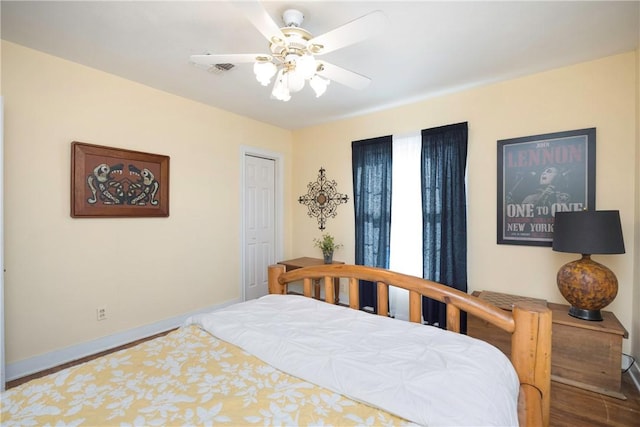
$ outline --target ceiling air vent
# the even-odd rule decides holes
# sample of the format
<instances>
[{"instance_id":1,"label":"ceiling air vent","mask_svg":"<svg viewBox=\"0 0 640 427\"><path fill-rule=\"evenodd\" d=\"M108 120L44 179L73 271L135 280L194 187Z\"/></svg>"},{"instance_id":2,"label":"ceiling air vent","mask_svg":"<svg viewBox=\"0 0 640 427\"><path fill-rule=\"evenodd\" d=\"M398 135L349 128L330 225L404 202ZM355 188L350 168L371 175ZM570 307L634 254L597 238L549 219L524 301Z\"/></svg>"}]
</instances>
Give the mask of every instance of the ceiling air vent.
<instances>
[{"instance_id":1,"label":"ceiling air vent","mask_svg":"<svg viewBox=\"0 0 640 427\"><path fill-rule=\"evenodd\" d=\"M230 70L236 66L234 64L226 63L222 63L220 64L215 64L209 67L208 71L214 74L221 74Z\"/></svg>"}]
</instances>

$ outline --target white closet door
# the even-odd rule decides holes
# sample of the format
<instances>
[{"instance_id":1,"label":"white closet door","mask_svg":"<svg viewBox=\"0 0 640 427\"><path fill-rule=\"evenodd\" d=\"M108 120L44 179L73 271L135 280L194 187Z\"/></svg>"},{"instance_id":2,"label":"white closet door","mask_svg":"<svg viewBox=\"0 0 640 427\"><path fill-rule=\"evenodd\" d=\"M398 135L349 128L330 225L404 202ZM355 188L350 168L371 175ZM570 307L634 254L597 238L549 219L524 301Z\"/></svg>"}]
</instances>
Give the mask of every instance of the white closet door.
<instances>
[{"instance_id":1,"label":"white closet door","mask_svg":"<svg viewBox=\"0 0 640 427\"><path fill-rule=\"evenodd\" d=\"M268 294L268 265L275 263L276 243L275 187L275 160L246 155L245 159L244 220L245 234L244 251L244 296L245 300L255 299Z\"/></svg>"}]
</instances>

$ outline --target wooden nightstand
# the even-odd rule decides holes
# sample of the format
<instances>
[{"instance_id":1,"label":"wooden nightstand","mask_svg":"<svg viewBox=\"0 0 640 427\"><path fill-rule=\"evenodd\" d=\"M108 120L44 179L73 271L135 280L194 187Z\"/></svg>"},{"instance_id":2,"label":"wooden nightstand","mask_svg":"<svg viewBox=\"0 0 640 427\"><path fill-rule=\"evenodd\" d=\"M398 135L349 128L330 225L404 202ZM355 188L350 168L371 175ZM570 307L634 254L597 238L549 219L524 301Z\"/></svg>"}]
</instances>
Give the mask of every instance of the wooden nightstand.
<instances>
[{"instance_id":1,"label":"wooden nightstand","mask_svg":"<svg viewBox=\"0 0 640 427\"><path fill-rule=\"evenodd\" d=\"M602 311L604 321L588 321L575 318L568 314L569 305L546 303L552 311L552 335L551 380L621 399L626 399L621 390L622 375L621 371L622 339L628 337L628 333L612 312ZM467 330L468 335L482 339L496 346L506 354L510 355L510 338L508 334L472 316L468 316ZM523 298L506 294L487 293L492 296L501 295L506 297ZM482 292L473 292L482 299ZM496 305L508 310L508 306Z\"/></svg>"}]
</instances>

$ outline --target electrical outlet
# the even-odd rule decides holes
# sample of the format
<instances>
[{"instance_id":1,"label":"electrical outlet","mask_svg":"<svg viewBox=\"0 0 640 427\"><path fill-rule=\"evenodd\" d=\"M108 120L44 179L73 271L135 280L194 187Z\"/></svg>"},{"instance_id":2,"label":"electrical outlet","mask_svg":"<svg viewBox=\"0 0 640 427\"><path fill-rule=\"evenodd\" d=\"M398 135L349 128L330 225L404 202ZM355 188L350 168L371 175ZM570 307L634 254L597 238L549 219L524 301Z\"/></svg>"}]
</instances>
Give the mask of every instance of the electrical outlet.
<instances>
[{"instance_id":1,"label":"electrical outlet","mask_svg":"<svg viewBox=\"0 0 640 427\"><path fill-rule=\"evenodd\" d=\"M107 319L107 311L106 306L103 306L96 309L97 319L97 321L99 321Z\"/></svg>"}]
</instances>

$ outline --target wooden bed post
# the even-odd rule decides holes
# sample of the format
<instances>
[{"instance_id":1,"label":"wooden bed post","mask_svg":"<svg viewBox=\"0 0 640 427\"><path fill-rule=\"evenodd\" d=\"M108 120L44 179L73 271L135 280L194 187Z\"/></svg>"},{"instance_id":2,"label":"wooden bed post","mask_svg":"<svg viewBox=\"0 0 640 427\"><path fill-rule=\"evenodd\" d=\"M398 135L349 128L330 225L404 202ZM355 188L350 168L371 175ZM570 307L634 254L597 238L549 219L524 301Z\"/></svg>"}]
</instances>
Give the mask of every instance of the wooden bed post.
<instances>
[{"instance_id":1,"label":"wooden bed post","mask_svg":"<svg viewBox=\"0 0 640 427\"><path fill-rule=\"evenodd\" d=\"M513 307L513 312L516 328L512 336L512 343L511 360L518 374L521 384L528 384L537 388L542 397L542 425L549 426L550 419L550 402L551 338L552 315L549 307L533 302L519 302Z\"/></svg>"},{"instance_id":2,"label":"wooden bed post","mask_svg":"<svg viewBox=\"0 0 640 427\"><path fill-rule=\"evenodd\" d=\"M421 294L415 291L409 291L409 321L416 323L421 323L422 315L422 298Z\"/></svg>"},{"instance_id":3,"label":"wooden bed post","mask_svg":"<svg viewBox=\"0 0 640 427\"><path fill-rule=\"evenodd\" d=\"M388 311L389 303L389 290L388 285L383 282L377 282L377 314L385 317L389 317L389 309Z\"/></svg>"},{"instance_id":4,"label":"wooden bed post","mask_svg":"<svg viewBox=\"0 0 640 427\"><path fill-rule=\"evenodd\" d=\"M325 301L331 304L335 304L335 299L337 296L334 291L334 280L333 278L329 276L325 276L324 280L325 294Z\"/></svg>"},{"instance_id":5,"label":"wooden bed post","mask_svg":"<svg viewBox=\"0 0 640 427\"><path fill-rule=\"evenodd\" d=\"M356 278L349 278L349 305L351 309L359 310L359 280Z\"/></svg>"},{"instance_id":6,"label":"wooden bed post","mask_svg":"<svg viewBox=\"0 0 640 427\"><path fill-rule=\"evenodd\" d=\"M287 285L282 285L277 281L281 275L285 273L286 266L282 265L276 264L278 265L270 265L268 268L268 290L270 294L286 294Z\"/></svg>"}]
</instances>

